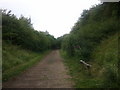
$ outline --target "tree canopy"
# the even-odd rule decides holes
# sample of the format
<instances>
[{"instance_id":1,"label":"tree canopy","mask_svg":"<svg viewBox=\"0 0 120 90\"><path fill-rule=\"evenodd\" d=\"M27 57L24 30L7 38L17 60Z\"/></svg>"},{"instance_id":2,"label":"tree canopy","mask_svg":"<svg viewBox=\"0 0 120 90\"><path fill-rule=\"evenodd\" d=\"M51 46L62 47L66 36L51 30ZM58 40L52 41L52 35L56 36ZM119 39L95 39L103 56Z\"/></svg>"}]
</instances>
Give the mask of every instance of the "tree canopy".
<instances>
[{"instance_id":1,"label":"tree canopy","mask_svg":"<svg viewBox=\"0 0 120 90\"><path fill-rule=\"evenodd\" d=\"M18 45L25 49L28 49L34 51L41 51L39 52L49 49L53 49L55 46L55 40L57 39L53 38L55 37L49 34L49 33L38 31L34 29L31 23L31 18L27 18L23 16L22 16L19 18L18 18L13 14L11 14L11 11L3 10L2 9L0 10L2 13L2 29L3 27L2 32L3 36L2 37L4 41L12 44Z\"/></svg>"}]
</instances>

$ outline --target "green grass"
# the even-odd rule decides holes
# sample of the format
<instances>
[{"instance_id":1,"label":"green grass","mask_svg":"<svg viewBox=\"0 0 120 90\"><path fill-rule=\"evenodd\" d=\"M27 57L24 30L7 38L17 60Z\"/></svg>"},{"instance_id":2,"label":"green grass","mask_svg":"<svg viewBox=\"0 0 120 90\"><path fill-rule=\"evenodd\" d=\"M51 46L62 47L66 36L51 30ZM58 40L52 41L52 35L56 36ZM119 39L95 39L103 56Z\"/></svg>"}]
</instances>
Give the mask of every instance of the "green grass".
<instances>
[{"instance_id":1,"label":"green grass","mask_svg":"<svg viewBox=\"0 0 120 90\"><path fill-rule=\"evenodd\" d=\"M25 50L19 47L14 45L8 44L4 42L3 45L2 58L3 56L2 61L2 80L5 81L6 81L11 78L19 74L28 68L32 66L38 62L46 55L51 51L47 51L42 53L38 53L27 50Z\"/></svg>"},{"instance_id":2,"label":"green grass","mask_svg":"<svg viewBox=\"0 0 120 90\"><path fill-rule=\"evenodd\" d=\"M75 57L71 57L71 58L67 56L66 52L62 51L60 51L61 55L64 59L64 62L66 66L67 66L69 70L68 75L69 73L72 77L72 81L75 83L74 87L77 88L96 88L100 86L100 82L98 82L98 80L91 75L90 71L86 69L83 65L80 64L80 60L79 60Z\"/></svg>"},{"instance_id":3,"label":"green grass","mask_svg":"<svg viewBox=\"0 0 120 90\"><path fill-rule=\"evenodd\" d=\"M75 83L75 88L107 88L105 87L110 88L114 88L119 87L117 83L118 83L118 75L117 70L118 70L117 66L118 62L118 38L117 34L115 35L110 37L102 42L101 43L96 49L95 47L95 51L91 52L91 59L89 63L93 65L92 66L90 70L85 69L85 67L80 64L79 60L75 57L68 57L68 56L65 51L60 51L61 54L64 59L65 64L68 68L69 69L69 73L72 77L72 79Z\"/></svg>"},{"instance_id":4,"label":"green grass","mask_svg":"<svg viewBox=\"0 0 120 90\"><path fill-rule=\"evenodd\" d=\"M97 78L101 78L103 80L102 85L102 87L118 87L118 34L115 35L110 37L106 40L105 40L102 42L101 43L95 50L92 54L92 56L91 56L93 61L90 63L93 63L93 70L92 68L93 75L97 77Z\"/></svg>"}]
</instances>

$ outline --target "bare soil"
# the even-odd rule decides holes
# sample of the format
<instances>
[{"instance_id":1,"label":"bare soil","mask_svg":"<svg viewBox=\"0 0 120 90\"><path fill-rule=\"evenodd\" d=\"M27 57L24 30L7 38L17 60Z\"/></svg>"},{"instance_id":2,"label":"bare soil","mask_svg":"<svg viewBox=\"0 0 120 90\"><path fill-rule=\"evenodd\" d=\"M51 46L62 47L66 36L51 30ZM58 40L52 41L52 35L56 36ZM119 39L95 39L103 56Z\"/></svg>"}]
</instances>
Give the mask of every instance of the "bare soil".
<instances>
[{"instance_id":1,"label":"bare soil","mask_svg":"<svg viewBox=\"0 0 120 90\"><path fill-rule=\"evenodd\" d=\"M60 55L58 50L54 50L56 51L53 51L49 54L42 60L38 63L32 67L23 72L22 74L16 77L15 77L8 81L3 83L3 88L72 88L73 84L72 80L71 82L71 77L67 74L67 70L63 63L63 60Z\"/></svg>"}]
</instances>

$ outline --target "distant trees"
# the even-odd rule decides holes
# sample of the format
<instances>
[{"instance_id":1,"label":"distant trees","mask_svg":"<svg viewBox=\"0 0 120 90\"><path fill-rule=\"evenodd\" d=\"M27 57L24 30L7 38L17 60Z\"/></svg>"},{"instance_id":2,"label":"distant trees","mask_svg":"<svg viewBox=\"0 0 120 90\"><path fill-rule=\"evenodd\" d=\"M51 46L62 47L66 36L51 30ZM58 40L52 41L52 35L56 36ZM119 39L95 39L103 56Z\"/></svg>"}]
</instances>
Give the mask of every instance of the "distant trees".
<instances>
[{"instance_id":1,"label":"distant trees","mask_svg":"<svg viewBox=\"0 0 120 90\"><path fill-rule=\"evenodd\" d=\"M56 39L48 33L47 35L45 32L43 32L35 30L34 29L31 23L31 19L30 18L26 18L23 16L22 16L19 18L18 18L13 14L11 14L11 11L3 10L2 9L0 10L2 13L2 29L3 27L2 32L2 38L5 42L21 46L22 48L27 49L34 51L39 51L37 52L41 51L39 52L49 49L53 49L55 46Z\"/></svg>"},{"instance_id":2,"label":"distant trees","mask_svg":"<svg viewBox=\"0 0 120 90\"><path fill-rule=\"evenodd\" d=\"M101 41L109 36L114 34L117 33L120 25L117 24L120 23L120 19L118 18L120 15L120 13L118 13L120 9L120 3L102 3L104 4L97 5L91 8L89 9L91 10L84 10L79 19L72 29L70 33L70 34L64 36L62 42L62 49L67 52L68 55L71 56L76 56L85 60L90 60L90 56L91 52L93 52L94 49Z\"/></svg>"}]
</instances>

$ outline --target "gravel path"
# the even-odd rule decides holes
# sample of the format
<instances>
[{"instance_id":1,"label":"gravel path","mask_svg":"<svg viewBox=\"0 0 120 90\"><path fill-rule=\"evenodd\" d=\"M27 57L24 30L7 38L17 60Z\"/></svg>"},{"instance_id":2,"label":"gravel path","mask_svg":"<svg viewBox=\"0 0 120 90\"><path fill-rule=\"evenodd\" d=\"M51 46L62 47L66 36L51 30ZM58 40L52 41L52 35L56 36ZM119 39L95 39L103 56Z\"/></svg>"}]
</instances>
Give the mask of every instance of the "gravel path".
<instances>
[{"instance_id":1,"label":"gravel path","mask_svg":"<svg viewBox=\"0 0 120 90\"><path fill-rule=\"evenodd\" d=\"M70 78L71 78L67 73L67 71L63 63L63 59L61 58L58 50L54 50L56 51L53 51L49 54L41 61L37 64L33 66L33 67L27 70L20 75L12 79L7 82L3 83L3 88L72 88L73 84L73 82L71 82Z\"/></svg>"}]
</instances>

